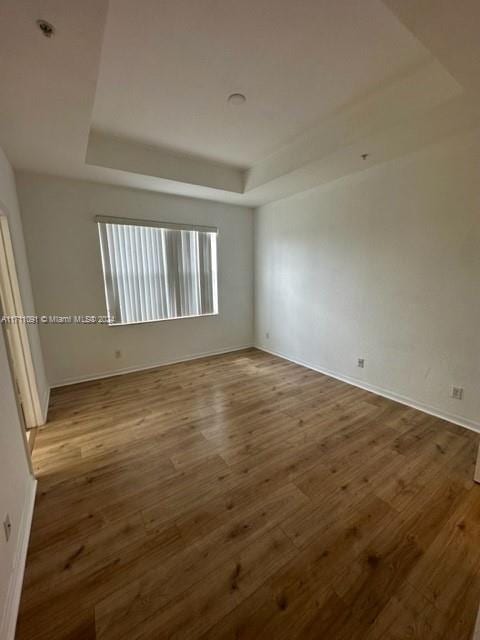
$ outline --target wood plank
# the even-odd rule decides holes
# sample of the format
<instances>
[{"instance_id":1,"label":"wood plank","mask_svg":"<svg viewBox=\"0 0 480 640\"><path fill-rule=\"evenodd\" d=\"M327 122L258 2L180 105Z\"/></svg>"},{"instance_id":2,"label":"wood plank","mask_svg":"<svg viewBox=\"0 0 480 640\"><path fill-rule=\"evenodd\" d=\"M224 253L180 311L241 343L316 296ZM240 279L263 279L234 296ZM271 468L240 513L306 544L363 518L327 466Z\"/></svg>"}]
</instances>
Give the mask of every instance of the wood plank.
<instances>
[{"instance_id":1,"label":"wood plank","mask_svg":"<svg viewBox=\"0 0 480 640\"><path fill-rule=\"evenodd\" d=\"M16 640L248 639L413 640L470 640L480 599L480 486L472 481L480 436L472 432L265 353L252 349L53 390L48 424L38 430L33 455L39 482Z\"/></svg>"}]
</instances>

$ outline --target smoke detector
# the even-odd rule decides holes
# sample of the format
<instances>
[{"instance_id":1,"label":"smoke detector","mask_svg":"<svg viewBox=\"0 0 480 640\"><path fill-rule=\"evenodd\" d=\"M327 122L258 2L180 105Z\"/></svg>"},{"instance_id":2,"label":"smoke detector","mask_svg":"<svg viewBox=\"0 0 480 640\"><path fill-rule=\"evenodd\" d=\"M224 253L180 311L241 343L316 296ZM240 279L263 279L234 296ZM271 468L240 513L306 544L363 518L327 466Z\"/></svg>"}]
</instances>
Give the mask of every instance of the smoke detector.
<instances>
[{"instance_id":1,"label":"smoke detector","mask_svg":"<svg viewBox=\"0 0 480 640\"><path fill-rule=\"evenodd\" d=\"M235 105L240 105L246 102L246 97L244 94L240 93L233 93L229 95L228 100L229 103Z\"/></svg>"}]
</instances>

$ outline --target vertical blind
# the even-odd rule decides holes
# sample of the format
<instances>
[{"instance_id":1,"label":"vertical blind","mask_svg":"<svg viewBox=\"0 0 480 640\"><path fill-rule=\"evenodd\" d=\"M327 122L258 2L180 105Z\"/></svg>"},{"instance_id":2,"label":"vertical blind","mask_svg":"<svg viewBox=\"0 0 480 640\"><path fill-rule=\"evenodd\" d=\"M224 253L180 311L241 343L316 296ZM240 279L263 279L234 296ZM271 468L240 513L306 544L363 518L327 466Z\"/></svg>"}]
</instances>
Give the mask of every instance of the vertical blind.
<instances>
[{"instance_id":1,"label":"vertical blind","mask_svg":"<svg viewBox=\"0 0 480 640\"><path fill-rule=\"evenodd\" d=\"M213 314L218 313L217 271L217 229L201 227L190 228L173 225L135 221L129 222L115 222L115 219L98 217L96 221L99 229L107 308L111 324L125 324Z\"/></svg>"}]
</instances>

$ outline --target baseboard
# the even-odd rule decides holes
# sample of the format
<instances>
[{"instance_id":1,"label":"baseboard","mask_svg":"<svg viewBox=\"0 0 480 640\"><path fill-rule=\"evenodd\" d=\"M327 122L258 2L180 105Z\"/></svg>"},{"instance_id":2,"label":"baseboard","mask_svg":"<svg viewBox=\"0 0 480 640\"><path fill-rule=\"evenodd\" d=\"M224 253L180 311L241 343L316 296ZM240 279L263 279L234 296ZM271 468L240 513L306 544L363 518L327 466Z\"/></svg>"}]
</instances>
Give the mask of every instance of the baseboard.
<instances>
[{"instance_id":1,"label":"baseboard","mask_svg":"<svg viewBox=\"0 0 480 640\"><path fill-rule=\"evenodd\" d=\"M20 528L21 535L19 541L13 564L13 569L8 588L2 624L0 628L0 638L3 640L14 640L16 625L22 590L24 573L32 521L34 508L37 482L33 477L30 494L26 496Z\"/></svg>"},{"instance_id":2,"label":"baseboard","mask_svg":"<svg viewBox=\"0 0 480 640\"><path fill-rule=\"evenodd\" d=\"M244 345L228 347L222 349L183 356L179 358L150 365L144 366L136 366L113 370L112 371L69 378L63 381L51 385L52 389L79 383L98 380L111 377L128 374L134 372L145 371L161 367L197 359L239 351L252 348L254 344L250 343Z\"/></svg>"},{"instance_id":3,"label":"baseboard","mask_svg":"<svg viewBox=\"0 0 480 640\"><path fill-rule=\"evenodd\" d=\"M479 422L449 413L427 404L410 398L384 388L376 386L328 369L320 367L311 363L290 357L285 354L271 350L259 345L254 345L257 349L313 370L351 385L355 386L418 410L476 432L480 434L480 422Z\"/></svg>"}]
</instances>

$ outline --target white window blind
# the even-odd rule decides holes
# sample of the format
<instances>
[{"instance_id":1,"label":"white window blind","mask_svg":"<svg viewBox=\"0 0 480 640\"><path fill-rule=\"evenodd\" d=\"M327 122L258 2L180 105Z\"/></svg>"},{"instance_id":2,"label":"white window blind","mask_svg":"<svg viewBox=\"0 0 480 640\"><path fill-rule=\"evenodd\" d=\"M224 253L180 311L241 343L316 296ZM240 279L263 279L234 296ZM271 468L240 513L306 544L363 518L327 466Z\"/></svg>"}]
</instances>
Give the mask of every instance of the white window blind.
<instances>
[{"instance_id":1,"label":"white window blind","mask_svg":"<svg viewBox=\"0 0 480 640\"><path fill-rule=\"evenodd\" d=\"M108 315L112 318L111 324L126 324L214 314L218 313L217 272L217 229L208 227L193 227L170 224L97 217L96 219L99 229Z\"/></svg>"}]
</instances>

